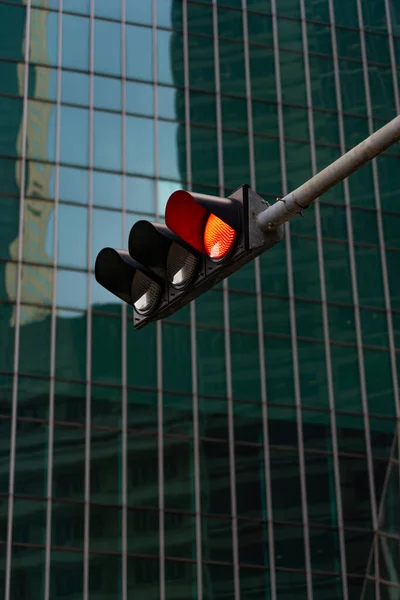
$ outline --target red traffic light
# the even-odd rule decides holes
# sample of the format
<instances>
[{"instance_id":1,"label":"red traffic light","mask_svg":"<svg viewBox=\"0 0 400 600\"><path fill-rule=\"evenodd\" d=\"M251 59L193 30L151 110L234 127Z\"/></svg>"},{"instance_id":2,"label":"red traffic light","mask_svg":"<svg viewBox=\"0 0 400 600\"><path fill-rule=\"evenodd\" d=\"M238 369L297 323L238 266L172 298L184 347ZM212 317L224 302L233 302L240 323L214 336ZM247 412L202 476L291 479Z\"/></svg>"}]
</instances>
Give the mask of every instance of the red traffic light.
<instances>
[{"instance_id":1,"label":"red traffic light","mask_svg":"<svg viewBox=\"0 0 400 600\"><path fill-rule=\"evenodd\" d=\"M216 261L221 260L227 256L233 247L240 230L240 210L238 204L233 200L198 194L193 194L179 189L171 195L166 206L166 223L168 228L198 251Z\"/></svg>"}]
</instances>

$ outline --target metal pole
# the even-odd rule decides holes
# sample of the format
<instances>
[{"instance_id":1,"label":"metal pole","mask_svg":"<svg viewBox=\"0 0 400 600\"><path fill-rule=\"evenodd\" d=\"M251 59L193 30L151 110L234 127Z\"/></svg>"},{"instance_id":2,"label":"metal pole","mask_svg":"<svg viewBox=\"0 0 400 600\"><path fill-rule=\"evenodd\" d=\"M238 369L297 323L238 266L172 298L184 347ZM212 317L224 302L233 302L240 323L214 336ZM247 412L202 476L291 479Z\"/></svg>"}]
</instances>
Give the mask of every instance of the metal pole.
<instances>
[{"instance_id":1,"label":"metal pole","mask_svg":"<svg viewBox=\"0 0 400 600\"><path fill-rule=\"evenodd\" d=\"M273 230L302 212L306 208L317 198L374 158L396 142L400 140L400 116L398 116L384 126L302 185L259 214L257 219L259 227L264 231Z\"/></svg>"}]
</instances>

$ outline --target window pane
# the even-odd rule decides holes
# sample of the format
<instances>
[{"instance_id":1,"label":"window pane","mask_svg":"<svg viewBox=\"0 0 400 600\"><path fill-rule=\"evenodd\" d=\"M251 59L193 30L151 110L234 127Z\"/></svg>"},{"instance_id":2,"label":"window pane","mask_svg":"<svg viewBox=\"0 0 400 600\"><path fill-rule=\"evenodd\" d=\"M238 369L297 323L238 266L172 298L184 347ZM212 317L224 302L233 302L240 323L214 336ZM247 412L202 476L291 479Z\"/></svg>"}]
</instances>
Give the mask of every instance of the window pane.
<instances>
[{"instance_id":1,"label":"window pane","mask_svg":"<svg viewBox=\"0 0 400 600\"><path fill-rule=\"evenodd\" d=\"M127 76L134 79L142 79L150 81L153 79L152 72L152 30L148 28L126 25L126 62Z\"/></svg>"},{"instance_id":2,"label":"window pane","mask_svg":"<svg viewBox=\"0 0 400 600\"><path fill-rule=\"evenodd\" d=\"M62 63L64 67L87 71L89 70L89 19L70 15L64 13L62 21L62 35L63 39L62 50ZM70 42L74 39L74 43Z\"/></svg>"},{"instance_id":3,"label":"window pane","mask_svg":"<svg viewBox=\"0 0 400 600\"><path fill-rule=\"evenodd\" d=\"M121 24L103 20L95 20L95 28L94 67L96 72L117 75L121 75Z\"/></svg>"},{"instance_id":4,"label":"window pane","mask_svg":"<svg viewBox=\"0 0 400 600\"><path fill-rule=\"evenodd\" d=\"M120 115L113 114L99 111L94 111L94 168L107 169L121 171L122 167L122 123Z\"/></svg>"},{"instance_id":5,"label":"window pane","mask_svg":"<svg viewBox=\"0 0 400 600\"><path fill-rule=\"evenodd\" d=\"M127 134L126 138L127 148L127 169L129 172L147 175L153 175L154 171L154 124L152 120L135 117L127 117L126 122Z\"/></svg>"},{"instance_id":6,"label":"window pane","mask_svg":"<svg viewBox=\"0 0 400 600\"><path fill-rule=\"evenodd\" d=\"M94 76L94 107L121 111L121 95L122 85L120 80L116 78L98 76Z\"/></svg>"},{"instance_id":7,"label":"window pane","mask_svg":"<svg viewBox=\"0 0 400 600\"><path fill-rule=\"evenodd\" d=\"M62 106L61 111L60 154L60 158L61 162L78 165L87 166L89 157L89 125L88 110ZM79 145L77 142L79 139Z\"/></svg>"}]
</instances>

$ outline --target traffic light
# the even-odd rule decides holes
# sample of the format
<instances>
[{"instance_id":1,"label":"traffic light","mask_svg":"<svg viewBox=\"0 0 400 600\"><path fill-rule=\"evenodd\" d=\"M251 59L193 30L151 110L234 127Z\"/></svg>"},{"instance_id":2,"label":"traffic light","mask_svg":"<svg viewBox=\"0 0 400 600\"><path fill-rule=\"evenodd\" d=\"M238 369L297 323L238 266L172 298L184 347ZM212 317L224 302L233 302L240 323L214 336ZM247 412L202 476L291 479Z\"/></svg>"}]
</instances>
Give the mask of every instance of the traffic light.
<instances>
[{"instance_id":1,"label":"traffic light","mask_svg":"<svg viewBox=\"0 0 400 600\"><path fill-rule=\"evenodd\" d=\"M165 225L141 220L135 223L130 232L127 251L105 248L98 254L95 266L95 276L98 283L134 308L134 328L140 329L150 322L165 318L184 306L281 240L283 236L283 226L264 232L257 221L257 215L267 208L269 204L246 185L242 185L226 199L178 190L171 195L167 203L165 213Z\"/></svg>"}]
</instances>

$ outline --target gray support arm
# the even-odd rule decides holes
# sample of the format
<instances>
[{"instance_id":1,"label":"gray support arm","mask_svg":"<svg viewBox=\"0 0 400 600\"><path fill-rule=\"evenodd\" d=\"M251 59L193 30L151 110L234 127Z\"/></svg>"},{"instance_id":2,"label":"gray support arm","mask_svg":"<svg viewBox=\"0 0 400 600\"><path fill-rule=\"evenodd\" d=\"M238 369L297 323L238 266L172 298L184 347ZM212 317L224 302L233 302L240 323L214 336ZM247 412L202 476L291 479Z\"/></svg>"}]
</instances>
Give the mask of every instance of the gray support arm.
<instances>
[{"instance_id":1,"label":"gray support arm","mask_svg":"<svg viewBox=\"0 0 400 600\"><path fill-rule=\"evenodd\" d=\"M272 230L291 219L310 205L313 201L384 151L393 144L400 140L400 116L398 116L381 128L309 180L258 215L258 225L264 231Z\"/></svg>"}]
</instances>

